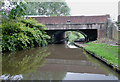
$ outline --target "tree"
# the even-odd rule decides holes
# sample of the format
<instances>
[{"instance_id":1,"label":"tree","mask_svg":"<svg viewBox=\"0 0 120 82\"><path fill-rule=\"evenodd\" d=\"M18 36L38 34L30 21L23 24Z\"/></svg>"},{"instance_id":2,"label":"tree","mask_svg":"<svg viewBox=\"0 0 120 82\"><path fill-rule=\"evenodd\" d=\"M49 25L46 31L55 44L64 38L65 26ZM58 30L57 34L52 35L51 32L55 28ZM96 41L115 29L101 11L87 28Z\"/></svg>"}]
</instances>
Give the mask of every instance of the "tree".
<instances>
[{"instance_id":1,"label":"tree","mask_svg":"<svg viewBox=\"0 0 120 82\"><path fill-rule=\"evenodd\" d=\"M38 22L34 19L23 19L25 18L21 16L24 16L25 12L25 7L26 9L25 3L22 3L24 2L18 0L18 2L14 2L13 0L9 1L11 0L5 0L3 5L0 10L2 11L2 15L4 16L2 19L2 25L0 25L0 28L2 28L2 49L3 53L5 51L11 51L20 50L33 47L40 46L45 46L49 43L47 43L47 39L50 39L50 35L49 37L44 30L46 29L44 25L37 23ZM0 36L1 38L1 34Z\"/></svg>"},{"instance_id":2,"label":"tree","mask_svg":"<svg viewBox=\"0 0 120 82\"><path fill-rule=\"evenodd\" d=\"M70 9L67 5L66 2L29 2L26 6L26 14L29 15L39 15L54 16L65 16L70 15Z\"/></svg>"},{"instance_id":3,"label":"tree","mask_svg":"<svg viewBox=\"0 0 120 82\"><path fill-rule=\"evenodd\" d=\"M11 18L14 19L17 17L21 17L21 16L25 15L25 7L26 9L25 4L27 3L22 0L22 1L17 0L15 3L13 0L9 1L11 0L4 0L4 2L0 2L0 14L2 14L4 18L5 17L9 17L11 20Z\"/></svg>"},{"instance_id":4,"label":"tree","mask_svg":"<svg viewBox=\"0 0 120 82\"><path fill-rule=\"evenodd\" d=\"M2 6L2 1L0 1L0 9ZM0 14L1 16L1 11Z\"/></svg>"}]
</instances>

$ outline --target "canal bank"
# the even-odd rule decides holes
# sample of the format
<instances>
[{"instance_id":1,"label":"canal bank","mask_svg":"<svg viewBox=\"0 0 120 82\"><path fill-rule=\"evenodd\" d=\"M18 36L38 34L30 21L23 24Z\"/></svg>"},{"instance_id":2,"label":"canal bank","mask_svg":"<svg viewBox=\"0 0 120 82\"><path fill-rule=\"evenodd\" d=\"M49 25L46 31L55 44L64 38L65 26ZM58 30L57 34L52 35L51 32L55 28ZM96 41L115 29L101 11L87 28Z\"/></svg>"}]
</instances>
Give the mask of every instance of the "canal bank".
<instances>
[{"instance_id":1,"label":"canal bank","mask_svg":"<svg viewBox=\"0 0 120 82\"><path fill-rule=\"evenodd\" d=\"M120 72L120 69L118 61L119 63L119 57L118 59L119 55L118 52L119 46L113 45L109 45L104 43L104 44L97 43L91 42L84 44L74 43L74 45L78 47L83 49L84 50L89 54L101 61L108 65L110 67L114 69L115 71Z\"/></svg>"}]
</instances>

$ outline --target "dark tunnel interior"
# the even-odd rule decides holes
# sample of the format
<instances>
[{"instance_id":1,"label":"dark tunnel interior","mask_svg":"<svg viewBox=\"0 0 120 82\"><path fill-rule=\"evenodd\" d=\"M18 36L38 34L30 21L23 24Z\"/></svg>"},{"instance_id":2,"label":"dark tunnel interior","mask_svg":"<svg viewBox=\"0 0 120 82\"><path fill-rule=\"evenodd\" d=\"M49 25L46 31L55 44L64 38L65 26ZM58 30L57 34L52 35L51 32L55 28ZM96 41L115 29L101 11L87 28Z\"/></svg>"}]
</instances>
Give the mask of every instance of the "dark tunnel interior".
<instances>
[{"instance_id":1,"label":"dark tunnel interior","mask_svg":"<svg viewBox=\"0 0 120 82\"><path fill-rule=\"evenodd\" d=\"M72 30L71 28L70 30L46 30L47 34L52 37L53 41L53 43L63 43L65 38L64 39L65 33L67 31L73 31L82 32L87 35L87 40L89 41L93 41L97 40L97 29L74 29Z\"/></svg>"}]
</instances>

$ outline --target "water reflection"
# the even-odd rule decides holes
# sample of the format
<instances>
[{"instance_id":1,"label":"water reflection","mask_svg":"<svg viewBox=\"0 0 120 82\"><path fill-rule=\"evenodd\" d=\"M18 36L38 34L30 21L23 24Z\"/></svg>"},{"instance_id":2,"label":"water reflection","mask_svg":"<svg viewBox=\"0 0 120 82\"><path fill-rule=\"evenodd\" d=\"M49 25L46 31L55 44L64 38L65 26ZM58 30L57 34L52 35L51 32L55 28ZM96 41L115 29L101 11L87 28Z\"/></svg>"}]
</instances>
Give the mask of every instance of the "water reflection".
<instances>
[{"instance_id":1,"label":"water reflection","mask_svg":"<svg viewBox=\"0 0 120 82\"><path fill-rule=\"evenodd\" d=\"M68 72L65 79L63 80L72 80L70 79L75 80L114 80L112 79L117 80L118 80L116 76L115 78L114 76L110 74L111 75L106 76L103 74L92 74L88 73L90 74L86 73L74 73Z\"/></svg>"},{"instance_id":2,"label":"water reflection","mask_svg":"<svg viewBox=\"0 0 120 82\"><path fill-rule=\"evenodd\" d=\"M117 73L112 70L108 67L90 56L83 51L82 49L72 48L65 48L65 45L61 44L57 45L50 45L46 47L42 48L33 48L29 50L19 51L20 52L7 53L3 54L3 63L2 61L3 67L2 65L3 71L3 75L0 77L3 79L24 80L92 80L90 79L95 80L117 80L118 78Z\"/></svg>"},{"instance_id":3,"label":"water reflection","mask_svg":"<svg viewBox=\"0 0 120 82\"><path fill-rule=\"evenodd\" d=\"M107 76L106 78L117 80L120 79L119 75L120 77L120 74L116 72L114 71L116 70L114 70L106 65L107 64L104 64L97 59L96 59L93 57L92 57L84 51L83 52L88 60L91 62L96 64L101 68L106 71L108 75ZM103 75L102 74L102 76L103 76ZM118 77L118 78L117 79L117 77ZM104 80L104 79L103 78L103 80Z\"/></svg>"},{"instance_id":4,"label":"water reflection","mask_svg":"<svg viewBox=\"0 0 120 82\"><path fill-rule=\"evenodd\" d=\"M45 61L45 57L49 55L51 53L47 52L47 48L33 48L29 50L27 50L16 52L9 53L3 54L2 59L3 60L2 63L2 70L3 76L1 76L2 79L4 75L7 80L7 78L10 79L16 77L21 77L20 73L21 74L23 74L28 73L32 71L34 71L39 67L43 65L45 65L43 64L47 61Z\"/></svg>"},{"instance_id":5,"label":"water reflection","mask_svg":"<svg viewBox=\"0 0 120 82\"><path fill-rule=\"evenodd\" d=\"M25 81L26 80L63 80L65 77L67 72L50 72L46 71L48 72L34 71L36 72L32 72L28 74L24 74L23 76Z\"/></svg>"}]
</instances>

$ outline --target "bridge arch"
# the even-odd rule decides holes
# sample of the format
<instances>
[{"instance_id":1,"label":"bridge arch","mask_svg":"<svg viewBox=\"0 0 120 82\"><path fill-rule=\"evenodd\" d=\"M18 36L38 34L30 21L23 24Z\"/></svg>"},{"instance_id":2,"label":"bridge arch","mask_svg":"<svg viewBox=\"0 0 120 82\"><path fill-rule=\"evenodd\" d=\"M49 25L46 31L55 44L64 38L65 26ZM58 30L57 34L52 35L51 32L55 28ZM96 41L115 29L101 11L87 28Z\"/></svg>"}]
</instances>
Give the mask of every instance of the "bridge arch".
<instances>
[{"instance_id":1,"label":"bridge arch","mask_svg":"<svg viewBox=\"0 0 120 82\"><path fill-rule=\"evenodd\" d=\"M65 39L65 32L68 31L75 31L80 33L85 37L85 41L88 42L89 41L93 41L97 39L97 29L95 30L91 29L87 29L83 30L82 28L82 30L78 29L73 29L69 30L63 29L65 30L46 30L47 34L51 36L53 40L53 43L64 43Z\"/></svg>"},{"instance_id":2,"label":"bridge arch","mask_svg":"<svg viewBox=\"0 0 120 82\"><path fill-rule=\"evenodd\" d=\"M82 34L85 38L85 41L89 41L88 35L83 32L79 30L75 31L78 32Z\"/></svg>"},{"instance_id":3,"label":"bridge arch","mask_svg":"<svg viewBox=\"0 0 120 82\"><path fill-rule=\"evenodd\" d=\"M88 39L87 35L83 32L79 30L72 30L70 31L65 31L65 38L66 36L66 32L73 32L71 31L77 32L83 35L86 42L88 41ZM79 34L75 33L75 34L79 36ZM81 37L81 39L82 39L82 38Z\"/></svg>"}]
</instances>

